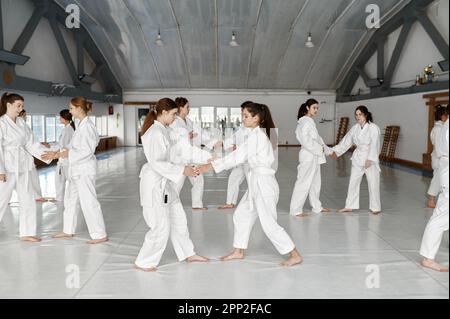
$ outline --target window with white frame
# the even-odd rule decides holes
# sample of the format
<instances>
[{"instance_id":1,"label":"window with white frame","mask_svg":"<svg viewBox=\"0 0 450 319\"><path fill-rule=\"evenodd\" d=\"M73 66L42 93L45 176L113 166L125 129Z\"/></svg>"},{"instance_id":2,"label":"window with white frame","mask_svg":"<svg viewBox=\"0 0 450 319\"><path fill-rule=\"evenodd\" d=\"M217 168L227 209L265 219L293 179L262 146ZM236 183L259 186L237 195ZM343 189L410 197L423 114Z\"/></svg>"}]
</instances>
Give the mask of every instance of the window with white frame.
<instances>
[{"instance_id":1,"label":"window with white frame","mask_svg":"<svg viewBox=\"0 0 450 319\"><path fill-rule=\"evenodd\" d=\"M242 125L241 107L223 107L205 106L203 107L191 107L189 117L194 123L199 125L203 128L215 128L219 129L223 132L230 130L235 130Z\"/></svg>"},{"instance_id":2,"label":"window with white frame","mask_svg":"<svg viewBox=\"0 0 450 319\"><path fill-rule=\"evenodd\" d=\"M46 135L45 141L48 143L52 143L57 141L56 132L56 116L52 115L53 116L46 116L45 119L45 137Z\"/></svg>"},{"instance_id":3,"label":"window with white frame","mask_svg":"<svg viewBox=\"0 0 450 319\"><path fill-rule=\"evenodd\" d=\"M34 134L35 139L39 142L45 142L46 135L45 132L45 116L43 115L32 115L32 122L31 120L32 126L32 130Z\"/></svg>"}]
</instances>

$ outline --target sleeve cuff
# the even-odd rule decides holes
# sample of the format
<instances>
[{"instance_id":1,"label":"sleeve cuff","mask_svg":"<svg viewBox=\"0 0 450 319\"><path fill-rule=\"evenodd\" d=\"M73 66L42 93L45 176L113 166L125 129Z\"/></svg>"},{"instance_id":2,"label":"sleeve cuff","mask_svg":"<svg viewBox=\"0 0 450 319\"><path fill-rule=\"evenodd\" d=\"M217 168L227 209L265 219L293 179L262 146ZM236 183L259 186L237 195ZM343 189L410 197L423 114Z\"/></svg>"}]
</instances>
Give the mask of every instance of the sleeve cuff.
<instances>
[{"instance_id":1,"label":"sleeve cuff","mask_svg":"<svg viewBox=\"0 0 450 319\"><path fill-rule=\"evenodd\" d=\"M211 163L213 168L216 173L219 173L225 170L225 168L222 161L220 160L216 160L212 162Z\"/></svg>"}]
</instances>

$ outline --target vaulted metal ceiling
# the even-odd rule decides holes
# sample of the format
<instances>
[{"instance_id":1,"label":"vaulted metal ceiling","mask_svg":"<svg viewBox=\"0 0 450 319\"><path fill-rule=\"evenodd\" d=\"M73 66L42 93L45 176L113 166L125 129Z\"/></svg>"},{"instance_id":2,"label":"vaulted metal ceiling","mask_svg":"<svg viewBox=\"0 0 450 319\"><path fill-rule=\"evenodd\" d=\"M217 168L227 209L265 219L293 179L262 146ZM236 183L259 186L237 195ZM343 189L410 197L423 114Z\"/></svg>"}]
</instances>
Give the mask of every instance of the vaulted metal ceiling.
<instances>
[{"instance_id":1,"label":"vaulted metal ceiling","mask_svg":"<svg viewBox=\"0 0 450 319\"><path fill-rule=\"evenodd\" d=\"M97 0L54 0L62 7L75 3L81 7L81 21L105 56L124 90L175 88L251 89L336 89L351 56L364 45L364 40L368 34L365 23L367 15L366 8L368 4L378 4L382 16L388 16L410 1L388 0ZM305 48L308 32L312 32L315 48ZM240 47L231 47L229 43L235 30ZM161 47L155 44L159 28L165 45Z\"/></svg>"}]
</instances>

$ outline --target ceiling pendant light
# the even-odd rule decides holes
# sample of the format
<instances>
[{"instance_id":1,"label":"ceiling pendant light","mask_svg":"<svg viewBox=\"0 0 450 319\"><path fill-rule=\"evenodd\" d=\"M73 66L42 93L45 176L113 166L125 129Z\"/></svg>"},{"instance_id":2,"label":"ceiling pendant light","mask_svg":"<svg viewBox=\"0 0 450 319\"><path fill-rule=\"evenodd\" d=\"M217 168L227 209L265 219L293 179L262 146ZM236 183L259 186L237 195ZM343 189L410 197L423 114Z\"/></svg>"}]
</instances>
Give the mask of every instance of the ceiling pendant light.
<instances>
[{"instance_id":1,"label":"ceiling pendant light","mask_svg":"<svg viewBox=\"0 0 450 319\"><path fill-rule=\"evenodd\" d=\"M160 47L164 46L164 43L162 39L160 29L158 31L158 35L156 41L155 39L155 44Z\"/></svg>"},{"instance_id":2,"label":"ceiling pendant light","mask_svg":"<svg viewBox=\"0 0 450 319\"><path fill-rule=\"evenodd\" d=\"M305 45L308 48L314 48L315 46L315 45L312 40L312 35L313 34L309 33Z\"/></svg>"},{"instance_id":3,"label":"ceiling pendant light","mask_svg":"<svg viewBox=\"0 0 450 319\"><path fill-rule=\"evenodd\" d=\"M236 39L236 33L234 32L232 32L232 36L231 40L229 44L232 47L238 47L239 45L239 44Z\"/></svg>"}]
</instances>

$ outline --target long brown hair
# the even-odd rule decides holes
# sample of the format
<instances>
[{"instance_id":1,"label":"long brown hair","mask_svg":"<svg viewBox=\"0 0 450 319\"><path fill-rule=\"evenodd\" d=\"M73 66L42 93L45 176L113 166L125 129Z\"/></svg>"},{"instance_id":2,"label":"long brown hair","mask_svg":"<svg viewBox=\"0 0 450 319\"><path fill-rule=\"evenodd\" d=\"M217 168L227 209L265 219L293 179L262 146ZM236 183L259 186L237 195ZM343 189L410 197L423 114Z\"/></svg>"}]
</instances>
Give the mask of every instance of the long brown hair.
<instances>
[{"instance_id":1,"label":"long brown hair","mask_svg":"<svg viewBox=\"0 0 450 319\"><path fill-rule=\"evenodd\" d=\"M249 103L251 104L247 104L244 108L253 116L259 115L258 116L260 120L260 127L265 129L266 130L266 134L270 140L271 138L271 134L271 130L276 128L275 124L272 117L269 107L267 105L255 103ZM276 136L272 136L276 141L277 138L276 133L274 129L273 132Z\"/></svg>"},{"instance_id":2,"label":"long brown hair","mask_svg":"<svg viewBox=\"0 0 450 319\"><path fill-rule=\"evenodd\" d=\"M357 111L359 111L364 114L368 123L373 123L373 117L371 112L369 112L368 108L366 106L362 105L356 108L355 113L355 115Z\"/></svg>"},{"instance_id":3,"label":"long brown hair","mask_svg":"<svg viewBox=\"0 0 450 319\"><path fill-rule=\"evenodd\" d=\"M9 93L7 92L3 94L1 98L0 111L0 116L2 116L6 114L7 110L7 105L8 103L12 104L17 101L23 101L24 103L24 98L20 95L13 93Z\"/></svg>"},{"instance_id":4,"label":"long brown hair","mask_svg":"<svg viewBox=\"0 0 450 319\"><path fill-rule=\"evenodd\" d=\"M154 123L157 118L157 117L161 115L163 111L169 111L173 109L177 109L178 107L177 105L172 99L168 98L164 98L160 100L159 100L153 110L151 108L145 120L141 130L141 134L144 135L147 131Z\"/></svg>"},{"instance_id":5,"label":"long brown hair","mask_svg":"<svg viewBox=\"0 0 450 319\"><path fill-rule=\"evenodd\" d=\"M73 130L76 130L75 123L74 124L72 115L68 109L65 109L60 112L60 117L67 121L69 121L71 126L72 126Z\"/></svg>"},{"instance_id":6,"label":"long brown hair","mask_svg":"<svg viewBox=\"0 0 450 319\"><path fill-rule=\"evenodd\" d=\"M175 100L175 102L178 108L178 113L180 110L180 108L182 108L186 106L189 102L186 98L182 97L177 97Z\"/></svg>"},{"instance_id":7,"label":"long brown hair","mask_svg":"<svg viewBox=\"0 0 450 319\"><path fill-rule=\"evenodd\" d=\"M308 114L308 109L312 106L319 103L317 100L313 99L308 99L307 101L300 106L298 113L298 120L303 117L307 114Z\"/></svg>"},{"instance_id":8,"label":"long brown hair","mask_svg":"<svg viewBox=\"0 0 450 319\"><path fill-rule=\"evenodd\" d=\"M76 97L72 99L70 103L74 106L77 107L82 108L83 111L87 114L92 111L93 107L93 103L88 101L88 100L83 97Z\"/></svg>"}]
</instances>

